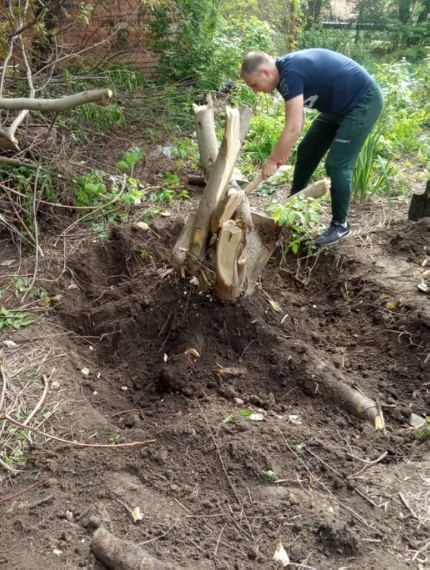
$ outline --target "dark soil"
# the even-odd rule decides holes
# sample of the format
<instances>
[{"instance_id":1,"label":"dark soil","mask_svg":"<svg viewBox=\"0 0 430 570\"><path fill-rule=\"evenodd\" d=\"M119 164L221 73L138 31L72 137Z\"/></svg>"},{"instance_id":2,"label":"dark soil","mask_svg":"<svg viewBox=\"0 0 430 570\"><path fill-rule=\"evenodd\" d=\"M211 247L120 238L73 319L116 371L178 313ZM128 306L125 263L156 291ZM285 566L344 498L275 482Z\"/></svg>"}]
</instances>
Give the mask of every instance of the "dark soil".
<instances>
[{"instance_id":1,"label":"dark soil","mask_svg":"<svg viewBox=\"0 0 430 570\"><path fill-rule=\"evenodd\" d=\"M395 222L359 234L314 259L272 259L255 294L239 303L222 303L172 272L168 257L182 224L169 218L158 218L147 233L129 226L117 227L106 242L76 241L60 279L43 286L62 298L37 334L49 335L57 327L73 333L52 341L63 355L61 369L62 397L67 403L53 420L51 432L65 439L91 443L125 442L155 440L149 445L119 449L85 449L36 438L23 473L3 486L3 500L48 475L48 481L1 505L2 519L0 534L0 563L7 569L101 567L88 547L94 529L102 525L117 537L133 541L158 559L188 568L277 568L273 555L280 541L294 565L306 568L418 568L427 555L419 551L428 539L426 446L409 427L410 411L420 414L430 409L429 374L430 309L427 295L416 288L422 280L428 280L425 264L429 259L430 219L408 222L403 208ZM327 361L343 374L346 381L380 403L386 421L386 433L345 413L341 407L304 390L310 357ZM51 261L45 277L54 277L63 262L57 250L58 263ZM373 219L374 211L357 209L356 220ZM240 368L239 374L224 377L215 371L229 367ZM366 465L362 460L376 460L386 451L384 459L353 478ZM134 523L130 511L139 507L144 519ZM245 409L260 414L261 422L242 415ZM143 263L139 254L145 248L151 258Z\"/></svg>"}]
</instances>

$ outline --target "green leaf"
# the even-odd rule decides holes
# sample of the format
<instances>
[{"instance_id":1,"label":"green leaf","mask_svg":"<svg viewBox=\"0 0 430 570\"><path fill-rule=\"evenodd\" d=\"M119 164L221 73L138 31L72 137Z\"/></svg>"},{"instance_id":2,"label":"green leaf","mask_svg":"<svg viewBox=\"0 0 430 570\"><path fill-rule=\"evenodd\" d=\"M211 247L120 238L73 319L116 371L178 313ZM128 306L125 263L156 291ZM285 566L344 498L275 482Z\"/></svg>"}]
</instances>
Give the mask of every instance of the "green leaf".
<instances>
[{"instance_id":1,"label":"green leaf","mask_svg":"<svg viewBox=\"0 0 430 570\"><path fill-rule=\"evenodd\" d=\"M253 412L250 410L240 410L239 413L240 416L249 418Z\"/></svg>"},{"instance_id":2,"label":"green leaf","mask_svg":"<svg viewBox=\"0 0 430 570\"><path fill-rule=\"evenodd\" d=\"M116 167L120 170L128 170L130 166L129 163L123 160L120 160L116 165Z\"/></svg>"},{"instance_id":3,"label":"green leaf","mask_svg":"<svg viewBox=\"0 0 430 570\"><path fill-rule=\"evenodd\" d=\"M230 424L234 422L234 416L232 415L230 415L226 417L222 422L224 424Z\"/></svg>"},{"instance_id":4,"label":"green leaf","mask_svg":"<svg viewBox=\"0 0 430 570\"><path fill-rule=\"evenodd\" d=\"M264 471L263 470L263 474L267 480L273 483L274 482L278 479L277 475L276 474L273 470L269 469Z\"/></svg>"}]
</instances>

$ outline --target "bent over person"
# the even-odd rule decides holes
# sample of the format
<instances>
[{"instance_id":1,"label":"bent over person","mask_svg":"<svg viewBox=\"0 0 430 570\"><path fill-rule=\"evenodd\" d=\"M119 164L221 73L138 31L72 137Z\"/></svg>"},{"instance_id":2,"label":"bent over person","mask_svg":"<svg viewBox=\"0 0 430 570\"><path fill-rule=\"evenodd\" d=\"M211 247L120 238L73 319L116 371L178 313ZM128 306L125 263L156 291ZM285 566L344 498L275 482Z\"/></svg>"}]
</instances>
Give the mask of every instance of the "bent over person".
<instances>
[{"instance_id":1,"label":"bent over person","mask_svg":"<svg viewBox=\"0 0 430 570\"><path fill-rule=\"evenodd\" d=\"M262 168L263 179L269 179L278 168L289 160L292 149L304 126L304 107L316 109L320 111L297 148L297 159L294 172L291 193L294 194L306 187L313 173L328 150L325 166L331 181L332 220L328 229L317 238L315 243L319 246L331 245L350 235L351 231L347 218L351 194L351 182L354 165L367 137L372 130L383 109L383 97L379 86L363 67L351 59L339 53L324 49L307 49L287 54L275 59L264 52L255 51L247 54L242 62L241 77L253 91L270 93L276 88L285 101L286 124L274 148Z\"/></svg>"}]
</instances>

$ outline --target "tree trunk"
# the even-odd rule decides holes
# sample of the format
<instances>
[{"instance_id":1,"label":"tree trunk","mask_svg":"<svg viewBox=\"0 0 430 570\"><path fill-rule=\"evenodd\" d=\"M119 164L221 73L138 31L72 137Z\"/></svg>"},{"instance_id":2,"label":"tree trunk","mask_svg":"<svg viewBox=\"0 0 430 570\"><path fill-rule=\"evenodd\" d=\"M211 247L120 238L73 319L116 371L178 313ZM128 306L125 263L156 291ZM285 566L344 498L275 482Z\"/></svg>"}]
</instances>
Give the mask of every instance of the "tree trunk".
<instances>
[{"instance_id":1,"label":"tree trunk","mask_svg":"<svg viewBox=\"0 0 430 570\"><path fill-rule=\"evenodd\" d=\"M237 108L226 107L226 120L225 135L216 160L211 172L210 177L197 209L189 250L189 256L187 265L188 273L196 276L200 271L200 266L206 255L210 230L210 221L219 202L223 198L231 178L243 138L242 134L249 127L250 114L241 116Z\"/></svg>"},{"instance_id":2,"label":"tree trunk","mask_svg":"<svg viewBox=\"0 0 430 570\"><path fill-rule=\"evenodd\" d=\"M193 109L195 116L195 122L197 139L199 150L201 167L205 181L209 181L210 173L215 163L218 153L218 145L215 132L214 111L212 98L208 94L208 104L203 106L193 105Z\"/></svg>"}]
</instances>

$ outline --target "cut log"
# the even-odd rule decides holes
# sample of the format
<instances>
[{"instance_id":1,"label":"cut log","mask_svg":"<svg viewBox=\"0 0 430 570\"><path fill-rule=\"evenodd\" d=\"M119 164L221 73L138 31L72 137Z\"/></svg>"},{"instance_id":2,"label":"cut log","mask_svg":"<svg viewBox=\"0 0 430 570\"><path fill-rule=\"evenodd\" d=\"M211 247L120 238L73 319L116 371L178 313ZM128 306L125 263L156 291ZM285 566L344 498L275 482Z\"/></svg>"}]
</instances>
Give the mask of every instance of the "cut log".
<instances>
[{"instance_id":1,"label":"cut log","mask_svg":"<svg viewBox=\"0 0 430 570\"><path fill-rule=\"evenodd\" d=\"M408 219L415 221L421 219L425 217L430 217L430 179L427 182L425 191L421 194L414 194L411 200L408 213Z\"/></svg>"},{"instance_id":2,"label":"cut log","mask_svg":"<svg viewBox=\"0 0 430 570\"><path fill-rule=\"evenodd\" d=\"M212 97L209 95L207 96L208 104L203 106L193 105L193 109L195 116L195 122L197 139L199 150L201 167L205 181L209 180L210 174L216 160L218 153L218 144L215 130L214 111Z\"/></svg>"},{"instance_id":3,"label":"cut log","mask_svg":"<svg viewBox=\"0 0 430 570\"><path fill-rule=\"evenodd\" d=\"M243 242L244 231L237 222L230 220L224 223L220 233L216 251L216 270L215 291L218 298L225 300L230 300L235 299L240 295L246 262L246 256L241 255L239 259L239 251Z\"/></svg>"},{"instance_id":4,"label":"cut log","mask_svg":"<svg viewBox=\"0 0 430 570\"><path fill-rule=\"evenodd\" d=\"M116 570L180 570L180 566L161 561L153 557L137 545L129 541L120 539L111 534L103 528L99 528L93 535L90 545L91 549L99 561L103 563L106 568Z\"/></svg>"}]
</instances>

